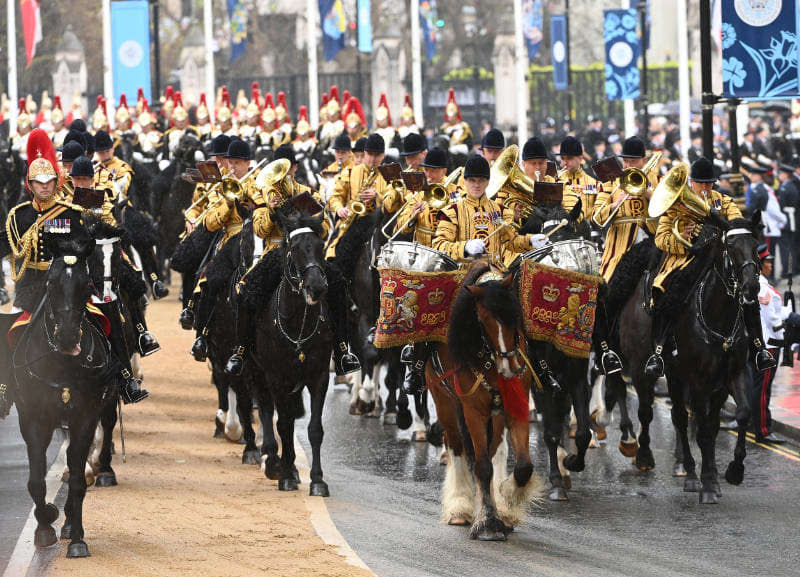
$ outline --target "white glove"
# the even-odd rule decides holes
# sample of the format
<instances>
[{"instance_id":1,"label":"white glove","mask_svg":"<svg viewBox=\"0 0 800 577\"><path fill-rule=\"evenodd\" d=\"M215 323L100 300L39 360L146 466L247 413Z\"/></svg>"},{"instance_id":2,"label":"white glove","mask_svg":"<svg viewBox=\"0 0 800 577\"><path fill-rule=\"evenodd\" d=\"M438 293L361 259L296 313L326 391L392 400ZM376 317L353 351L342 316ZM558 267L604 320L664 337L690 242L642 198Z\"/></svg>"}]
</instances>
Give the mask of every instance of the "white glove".
<instances>
[{"instance_id":1,"label":"white glove","mask_svg":"<svg viewBox=\"0 0 800 577\"><path fill-rule=\"evenodd\" d=\"M450 147L450 150L451 154L460 154L467 155L469 151L469 150L466 144L457 144L459 145L454 145Z\"/></svg>"},{"instance_id":2,"label":"white glove","mask_svg":"<svg viewBox=\"0 0 800 577\"><path fill-rule=\"evenodd\" d=\"M537 249L541 248L545 246L550 242L547 236L543 234L532 234L530 238L530 243L533 249Z\"/></svg>"},{"instance_id":3,"label":"white glove","mask_svg":"<svg viewBox=\"0 0 800 577\"><path fill-rule=\"evenodd\" d=\"M170 161L166 159L163 159L158 162L159 171L163 171L170 165Z\"/></svg>"},{"instance_id":4,"label":"white glove","mask_svg":"<svg viewBox=\"0 0 800 577\"><path fill-rule=\"evenodd\" d=\"M468 255L474 256L485 253L485 244L483 240L479 239L473 239L466 242L465 249Z\"/></svg>"},{"instance_id":5,"label":"white glove","mask_svg":"<svg viewBox=\"0 0 800 577\"><path fill-rule=\"evenodd\" d=\"M205 156L203 152L200 150L196 150L194 154L194 158L196 162L201 162L205 160Z\"/></svg>"},{"instance_id":6,"label":"white glove","mask_svg":"<svg viewBox=\"0 0 800 577\"><path fill-rule=\"evenodd\" d=\"M136 152L133 152L133 159L138 162L142 162L144 161L144 157L142 153L138 151L134 151Z\"/></svg>"}]
</instances>

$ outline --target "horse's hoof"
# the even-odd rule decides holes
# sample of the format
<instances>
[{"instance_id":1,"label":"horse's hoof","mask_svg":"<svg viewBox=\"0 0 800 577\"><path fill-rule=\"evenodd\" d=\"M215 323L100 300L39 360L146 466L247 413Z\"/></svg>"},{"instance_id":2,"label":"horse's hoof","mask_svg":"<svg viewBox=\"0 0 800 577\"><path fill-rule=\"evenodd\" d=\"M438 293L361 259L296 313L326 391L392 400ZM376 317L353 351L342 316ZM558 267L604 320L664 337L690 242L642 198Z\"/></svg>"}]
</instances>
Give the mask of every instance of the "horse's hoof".
<instances>
[{"instance_id":1,"label":"horse's hoof","mask_svg":"<svg viewBox=\"0 0 800 577\"><path fill-rule=\"evenodd\" d=\"M99 473L96 479L96 485L99 487L108 487L117 486L117 482L115 474L113 471L104 471Z\"/></svg>"},{"instance_id":2,"label":"horse's hoof","mask_svg":"<svg viewBox=\"0 0 800 577\"><path fill-rule=\"evenodd\" d=\"M719 500L718 496L715 490L710 490L702 489L699 494L699 504L718 504Z\"/></svg>"},{"instance_id":3,"label":"horse's hoof","mask_svg":"<svg viewBox=\"0 0 800 577\"><path fill-rule=\"evenodd\" d=\"M251 450L247 450L243 451L242 460L242 464L251 465L260 465L260 452L256 449Z\"/></svg>"},{"instance_id":4,"label":"horse's hoof","mask_svg":"<svg viewBox=\"0 0 800 577\"><path fill-rule=\"evenodd\" d=\"M562 485L564 489L568 491L571 490L572 486L571 476L569 475L563 475L562 478Z\"/></svg>"},{"instance_id":5,"label":"horse's hoof","mask_svg":"<svg viewBox=\"0 0 800 577\"><path fill-rule=\"evenodd\" d=\"M699 492L700 486L699 480L695 477L689 477L687 476L684 481L684 485L683 490L685 492Z\"/></svg>"},{"instance_id":6,"label":"horse's hoof","mask_svg":"<svg viewBox=\"0 0 800 577\"><path fill-rule=\"evenodd\" d=\"M69 544L67 551L67 558L80 558L89 557L90 555L88 548L85 542L81 541L77 541Z\"/></svg>"},{"instance_id":7,"label":"horse's hoof","mask_svg":"<svg viewBox=\"0 0 800 577\"><path fill-rule=\"evenodd\" d=\"M444 429L440 423L436 421L427 428L426 433L428 442L432 445L436 447L441 447L444 443Z\"/></svg>"},{"instance_id":8,"label":"horse's hoof","mask_svg":"<svg viewBox=\"0 0 800 577\"><path fill-rule=\"evenodd\" d=\"M351 403L349 407L349 414L352 415L356 416L361 414L361 410L359 404L360 403Z\"/></svg>"},{"instance_id":9,"label":"horse's hoof","mask_svg":"<svg viewBox=\"0 0 800 577\"><path fill-rule=\"evenodd\" d=\"M410 428L413 422L413 418L411 412L407 409L400 409L397 415L396 422L398 428L402 430L406 430Z\"/></svg>"},{"instance_id":10,"label":"horse's hoof","mask_svg":"<svg viewBox=\"0 0 800 577\"><path fill-rule=\"evenodd\" d=\"M620 452L625 456L631 458L635 456L639 448L638 441L634 441L631 443L627 443L623 441L620 441L619 448Z\"/></svg>"},{"instance_id":11,"label":"horse's hoof","mask_svg":"<svg viewBox=\"0 0 800 577\"><path fill-rule=\"evenodd\" d=\"M425 431L414 431L412 434L411 440L415 442L423 442L421 443L427 442L427 436Z\"/></svg>"},{"instance_id":12,"label":"horse's hoof","mask_svg":"<svg viewBox=\"0 0 800 577\"><path fill-rule=\"evenodd\" d=\"M96 478L93 472L91 472L91 467L90 470L86 472L85 473L85 480L87 488L88 488L94 485L96 481Z\"/></svg>"},{"instance_id":13,"label":"horse's hoof","mask_svg":"<svg viewBox=\"0 0 800 577\"><path fill-rule=\"evenodd\" d=\"M55 504L51 503L46 503L42 510L41 514L37 518L42 524L46 524L48 525L54 523L58 519L59 515L59 509Z\"/></svg>"},{"instance_id":14,"label":"horse's hoof","mask_svg":"<svg viewBox=\"0 0 800 577\"><path fill-rule=\"evenodd\" d=\"M641 449L637 453L635 459L635 464L638 469L642 471L647 471L651 470L655 467L655 463L654 458L651 452L644 453Z\"/></svg>"},{"instance_id":15,"label":"horse's hoof","mask_svg":"<svg viewBox=\"0 0 800 577\"><path fill-rule=\"evenodd\" d=\"M452 515L448 521L447 525L458 526L467 526L471 524L471 520L463 516L459 515Z\"/></svg>"},{"instance_id":16,"label":"horse's hoof","mask_svg":"<svg viewBox=\"0 0 800 577\"><path fill-rule=\"evenodd\" d=\"M267 478L271 480L279 480L281 473L281 467L280 460L276 457L267 457L264 469L264 473Z\"/></svg>"},{"instance_id":17,"label":"horse's hoof","mask_svg":"<svg viewBox=\"0 0 800 577\"><path fill-rule=\"evenodd\" d=\"M564 467L573 472L582 472L585 468L585 462L579 460L577 454L570 454L563 459L563 463Z\"/></svg>"},{"instance_id":18,"label":"horse's hoof","mask_svg":"<svg viewBox=\"0 0 800 577\"><path fill-rule=\"evenodd\" d=\"M397 424L397 413L385 413L384 416L383 424L385 425L389 425L393 426Z\"/></svg>"},{"instance_id":19,"label":"horse's hoof","mask_svg":"<svg viewBox=\"0 0 800 577\"><path fill-rule=\"evenodd\" d=\"M298 469L295 466L293 470L293 475L296 483L299 485L301 484L301 481Z\"/></svg>"},{"instance_id":20,"label":"horse's hoof","mask_svg":"<svg viewBox=\"0 0 800 577\"><path fill-rule=\"evenodd\" d=\"M375 409L375 401L366 402L359 400L358 403L358 408L361 414L368 417L373 417L376 416L371 414Z\"/></svg>"},{"instance_id":21,"label":"horse's hoof","mask_svg":"<svg viewBox=\"0 0 800 577\"><path fill-rule=\"evenodd\" d=\"M673 477L687 477L687 472L684 465L681 461L676 461L673 467Z\"/></svg>"},{"instance_id":22,"label":"horse's hoof","mask_svg":"<svg viewBox=\"0 0 800 577\"><path fill-rule=\"evenodd\" d=\"M54 545L57 541L55 528L47 526L49 527L37 528L35 532L34 541L35 548L45 548Z\"/></svg>"},{"instance_id":23,"label":"horse's hoof","mask_svg":"<svg viewBox=\"0 0 800 577\"><path fill-rule=\"evenodd\" d=\"M726 470L725 476L726 482L732 485L738 485L742 483L744 474L744 467L743 463L738 463L734 461L731 461L728 466Z\"/></svg>"},{"instance_id":24,"label":"horse's hoof","mask_svg":"<svg viewBox=\"0 0 800 577\"><path fill-rule=\"evenodd\" d=\"M71 525L65 522L61 529L60 536L61 540L71 540L72 538L72 534Z\"/></svg>"},{"instance_id":25,"label":"horse's hoof","mask_svg":"<svg viewBox=\"0 0 800 577\"><path fill-rule=\"evenodd\" d=\"M229 441L233 443L239 443L242 439L242 431L241 427L225 427L224 434L225 438Z\"/></svg>"},{"instance_id":26,"label":"horse's hoof","mask_svg":"<svg viewBox=\"0 0 800 577\"><path fill-rule=\"evenodd\" d=\"M215 431L212 437L219 439L224 438L224 428L225 426L223 422L218 419L215 419Z\"/></svg>"},{"instance_id":27,"label":"horse's hoof","mask_svg":"<svg viewBox=\"0 0 800 577\"><path fill-rule=\"evenodd\" d=\"M448 464L449 460L449 455L448 453L445 449L440 456L439 460L439 464L442 466L446 466Z\"/></svg>"},{"instance_id":28,"label":"horse's hoof","mask_svg":"<svg viewBox=\"0 0 800 577\"><path fill-rule=\"evenodd\" d=\"M507 539L506 534L506 526L499 518L488 518L473 525L470 532L470 538L474 540L487 541L504 541Z\"/></svg>"},{"instance_id":29,"label":"horse's hoof","mask_svg":"<svg viewBox=\"0 0 800 577\"><path fill-rule=\"evenodd\" d=\"M289 478L281 478L278 485L279 491L294 491L298 490L298 484L294 477Z\"/></svg>"},{"instance_id":30,"label":"horse's hoof","mask_svg":"<svg viewBox=\"0 0 800 577\"><path fill-rule=\"evenodd\" d=\"M321 497L329 497L330 495L329 489L327 484L323 481L319 481L317 482L311 482L310 488L309 492L310 496Z\"/></svg>"},{"instance_id":31,"label":"horse's hoof","mask_svg":"<svg viewBox=\"0 0 800 577\"><path fill-rule=\"evenodd\" d=\"M598 411L594 411L590 416L593 427L597 435L598 441L604 441L607 437L607 433L605 425L600 423L598 420Z\"/></svg>"},{"instance_id":32,"label":"horse's hoof","mask_svg":"<svg viewBox=\"0 0 800 577\"><path fill-rule=\"evenodd\" d=\"M563 487L555 487L551 489L551 490L548 496L551 501L563 502L568 500L567 490Z\"/></svg>"}]
</instances>

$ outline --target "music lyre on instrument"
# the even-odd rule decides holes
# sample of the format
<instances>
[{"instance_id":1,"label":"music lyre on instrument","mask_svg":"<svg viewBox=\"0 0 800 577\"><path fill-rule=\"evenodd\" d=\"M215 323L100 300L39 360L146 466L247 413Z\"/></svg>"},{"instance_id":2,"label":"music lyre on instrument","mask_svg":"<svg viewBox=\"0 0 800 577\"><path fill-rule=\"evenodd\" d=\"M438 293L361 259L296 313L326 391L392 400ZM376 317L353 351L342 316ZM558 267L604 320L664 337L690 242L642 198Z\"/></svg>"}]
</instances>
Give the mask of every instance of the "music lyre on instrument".
<instances>
[{"instance_id":1,"label":"music lyre on instrument","mask_svg":"<svg viewBox=\"0 0 800 577\"><path fill-rule=\"evenodd\" d=\"M642 169L631 167L625 168L620 176L619 189L623 192L623 196L614 204L610 213L604 224L596 223L601 226L605 226L611 222L623 203L629 198L643 196L647 190L649 176L658 166L662 156L662 152L655 152L645 164ZM608 181L604 177L602 181ZM596 163L593 168L600 164Z\"/></svg>"}]
</instances>

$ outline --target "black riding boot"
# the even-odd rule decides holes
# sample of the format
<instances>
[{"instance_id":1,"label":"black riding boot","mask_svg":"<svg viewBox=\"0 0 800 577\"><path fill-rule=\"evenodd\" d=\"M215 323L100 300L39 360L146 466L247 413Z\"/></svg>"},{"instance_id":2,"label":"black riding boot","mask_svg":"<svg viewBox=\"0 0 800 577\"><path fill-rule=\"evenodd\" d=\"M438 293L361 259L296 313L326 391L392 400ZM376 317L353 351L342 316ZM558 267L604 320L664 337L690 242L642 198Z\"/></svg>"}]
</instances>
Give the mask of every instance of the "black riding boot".
<instances>
[{"instance_id":1,"label":"black riding boot","mask_svg":"<svg viewBox=\"0 0 800 577\"><path fill-rule=\"evenodd\" d=\"M232 301L231 304L234 313L236 334L236 345L233 350L232 354L228 360L224 370L226 374L237 376L241 375L247 350L247 344L251 343L252 324L250 320L253 315L248 311L243 303L236 303Z\"/></svg>"},{"instance_id":2,"label":"black riding boot","mask_svg":"<svg viewBox=\"0 0 800 577\"><path fill-rule=\"evenodd\" d=\"M561 387L560 385L553 375L546 361L542 359L537 361L534 359L531 363L533 370L543 387L551 389L553 393L561 392Z\"/></svg>"},{"instance_id":3,"label":"black riding boot","mask_svg":"<svg viewBox=\"0 0 800 577\"><path fill-rule=\"evenodd\" d=\"M157 352L161 349L160 345L150 332L148 331L143 308L137 303L131 303L130 309L131 319L136 329L137 335L137 346L139 353L143 358Z\"/></svg>"},{"instance_id":4,"label":"black riding boot","mask_svg":"<svg viewBox=\"0 0 800 577\"><path fill-rule=\"evenodd\" d=\"M335 372L337 376L343 376L357 372L362 368L358 358L350 350L349 345L348 304L350 300L344 278L335 266L326 265L325 270L328 286L327 298L329 315L333 325L335 340L333 354Z\"/></svg>"},{"instance_id":5,"label":"black riding boot","mask_svg":"<svg viewBox=\"0 0 800 577\"><path fill-rule=\"evenodd\" d=\"M742 305L744 322L748 333L752 339L751 344L753 350L756 368L760 373L776 367L777 363L771 354L764 345L763 340L760 311L760 305L756 301L755 303Z\"/></svg>"},{"instance_id":6,"label":"black riding boot","mask_svg":"<svg viewBox=\"0 0 800 577\"><path fill-rule=\"evenodd\" d=\"M644 371L645 375L654 378L659 378L664 376L664 371L665 367L662 355L671 324L665 313L654 309L652 323L652 336L653 354L647 359Z\"/></svg>"},{"instance_id":7,"label":"black riding boot","mask_svg":"<svg viewBox=\"0 0 800 577\"><path fill-rule=\"evenodd\" d=\"M202 362L206 360L208 352L207 337L209 333L207 326L213 313L215 299L215 295L211 294L207 284L201 292L197 303L196 328L196 337L191 350L191 354L198 362Z\"/></svg>"},{"instance_id":8,"label":"black riding boot","mask_svg":"<svg viewBox=\"0 0 800 577\"><path fill-rule=\"evenodd\" d=\"M181 296L184 307L179 318L179 322L183 330L192 330L195 324L194 301L195 275L187 273L182 274L182 283Z\"/></svg>"},{"instance_id":9,"label":"black riding boot","mask_svg":"<svg viewBox=\"0 0 800 577\"><path fill-rule=\"evenodd\" d=\"M124 404L136 403L149 397L149 392L141 387L141 381L133 377L130 361L130 355L125 341L124 332L120 316L119 301L115 300L107 303L101 303L99 307L110 322L111 330L109 337L112 353L116 356L122 367L120 374L120 394Z\"/></svg>"},{"instance_id":10,"label":"black riding boot","mask_svg":"<svg viewBox=\"0 0 800 577\"><path fill-rule=\"evenodd\" d=\"M154 300L158 300L165 297L169 295L169 290L167 286L160 280L155 272L150 272L149 277L151 284L151 288Z\"/></svg>"},{"instance_id":11,"label":"black riding boot","mask_svg":"<svg viewBox=\"0 0 800 577\"><path fill-rule=\"evenodd\" d=\"M421 392L425 387L424 369L430 354L430 346L428 342L421 342L410 345L406 345L401 353L401 360L406 366L404 381L402 386L405 393L411 395Z\"/></svg>"}]
</instances>

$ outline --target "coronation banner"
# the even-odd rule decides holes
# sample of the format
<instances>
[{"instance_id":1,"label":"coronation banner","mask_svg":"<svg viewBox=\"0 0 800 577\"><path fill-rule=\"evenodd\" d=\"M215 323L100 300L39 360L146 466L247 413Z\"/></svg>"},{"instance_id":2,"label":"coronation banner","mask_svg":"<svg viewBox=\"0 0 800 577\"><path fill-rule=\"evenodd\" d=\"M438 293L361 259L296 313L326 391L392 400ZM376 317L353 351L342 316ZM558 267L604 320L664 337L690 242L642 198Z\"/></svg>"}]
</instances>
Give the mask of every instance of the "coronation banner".
<instances>
[{"instance_id":1,"label":"coronation banner","mask_svg":"<svg viewBox=\"0 0 800 577\"><path fill-rule=\"evenodd\" d=\"M800 60L798 56L798 39L800 35L797 0L722 0L722 26L721 31L723 96L754 100L796 98L800 93Z\"/></svg>"},{"instance_id":2,"label":"coronation banner","mask_svg":"<svg viewBox=\"0 0 800 577\"><path fill-rule=\"evenodd\" d=\"M553 70L553 80L555 89L559 91L568 89L569 78L568 71L568 54L566 20L564 14L551 16L551 50Z\"/></svg>"},{"instance_id":3,"label":"coronation banner","mask_svg":"<svg viewBox=\"0 0 800 577\"><path fill-rule=\"evenodd\" d=\"M151 101L150 40L149 0L131 0L122 2L111 2L111 31L113 83L113 99L119 104L121 94L125 94L129 102L136 102L138 87L143 89L145 98Z\"/></svg>"},{"instance_id":4,"label":"coronation banner","mask_svg":"<svg viewBox=\"0 0 800 577\"><path fill-rule=\"evenodd\" d=\"M605 87L606 95L609 101L619 100L636 99L640 97L640 75L638 67L638 60L640 48L639 38L637 32L637 12L634 8L623 10L604 10L604 32L606 57L605 74Z\"/></svg>"}]
</instances>

